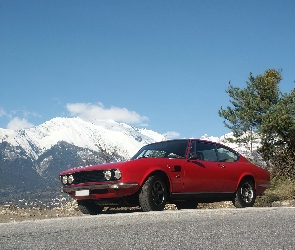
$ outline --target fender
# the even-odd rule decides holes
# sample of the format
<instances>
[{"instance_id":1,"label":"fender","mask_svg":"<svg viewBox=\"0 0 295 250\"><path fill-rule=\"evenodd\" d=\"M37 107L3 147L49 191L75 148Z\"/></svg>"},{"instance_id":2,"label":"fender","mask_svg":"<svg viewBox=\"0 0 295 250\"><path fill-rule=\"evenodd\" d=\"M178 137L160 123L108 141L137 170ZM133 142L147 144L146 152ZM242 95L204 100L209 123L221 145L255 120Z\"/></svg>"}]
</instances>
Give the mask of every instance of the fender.
<instances>
[{"instance_id":1,"label":"fender","mask_svg":"<svg viewBox=\"0 0 295 250\"><path fill-rule=\"evenodd\" d=\"M167 178L169 182L169 187L173 186L172 185L171 179L169 175L170 169L169 170L168 166L152 166L147 169L143 175L140 181L139 185L142 186L149 176L150 176L155 173L160 172L164 174ZM169 191L170 193L170 190Z\"/></svg>"},{"instance_id":2,"label":"fender","mask_svg":"<svg viewBox=\"0 0 295 250\"><path fill-rule=\"evenodd\" d=\"M256 181L252 174L248 172L246 172L242 174L239 179L236 186L236 191L238 188L238 187L243 179L248 178L252 179L254 182L255 189L257 189L256 185Z\"/></svg>"}]
</instances>

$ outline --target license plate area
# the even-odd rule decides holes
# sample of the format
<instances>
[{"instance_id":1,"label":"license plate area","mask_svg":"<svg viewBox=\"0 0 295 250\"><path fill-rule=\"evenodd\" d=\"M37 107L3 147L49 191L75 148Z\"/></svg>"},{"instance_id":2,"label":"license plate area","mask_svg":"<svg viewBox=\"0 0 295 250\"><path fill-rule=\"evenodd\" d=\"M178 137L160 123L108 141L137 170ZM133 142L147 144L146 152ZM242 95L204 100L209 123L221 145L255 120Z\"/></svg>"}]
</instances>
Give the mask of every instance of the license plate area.
<instances>
[{"instance_id":1,"label":"license plate area","mask_svg":"<svg viewBox=\"0 0 295 250\"><path fill-rule=\"evenodd\" d=\"M89 190L79 190L75 191L75 196L89 196L90 193Z\"/></svg>"}]
</instances>

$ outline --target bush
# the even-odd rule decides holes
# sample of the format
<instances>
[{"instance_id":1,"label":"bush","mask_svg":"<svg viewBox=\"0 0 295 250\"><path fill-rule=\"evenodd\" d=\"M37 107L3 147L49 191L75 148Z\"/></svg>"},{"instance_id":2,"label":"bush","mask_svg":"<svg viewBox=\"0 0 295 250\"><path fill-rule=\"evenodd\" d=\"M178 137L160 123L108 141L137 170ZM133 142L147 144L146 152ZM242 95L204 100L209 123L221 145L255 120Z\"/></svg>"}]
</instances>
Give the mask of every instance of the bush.
<instances>
[{"instance_id":1,"label":"bush","mask_svg":"<svg viewBox=\"0 0 295 250\"><path fill-rule=\"evenodd\" d=\"M258 197L256 201L255 206L272 206L272 203L278 201L292 200L295 199L295 181L287 178L280 177L276 177L271 180L272 187L266 190L264 196Z\"/></svg>"}]
</instances>

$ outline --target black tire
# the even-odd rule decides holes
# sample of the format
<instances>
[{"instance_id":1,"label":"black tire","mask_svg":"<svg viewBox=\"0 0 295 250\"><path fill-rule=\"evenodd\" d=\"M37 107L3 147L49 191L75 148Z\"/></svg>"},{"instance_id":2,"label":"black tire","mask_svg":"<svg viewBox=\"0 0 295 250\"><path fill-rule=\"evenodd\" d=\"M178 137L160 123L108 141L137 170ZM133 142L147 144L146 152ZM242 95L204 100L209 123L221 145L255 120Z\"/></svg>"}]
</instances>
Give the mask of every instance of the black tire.
<instances>
[{"instance_id":1,"label":"black tire","mask_svg":"<svg viewBox=\"0 0 295 250\"><path fill-rule=\"evenodd\" d=\"M160 211L164 209L166 204L167 198L167 191L165 182L159 176L155 175L154 176L150 176L145 182L143 185L139 194L139 201L141 208L144 212L153 211Z\"/></svg>"},{"instance_id":2,"label":"black tire","mask_svg":"<svg viewBox=\"0 0 295 250\"><path fill-rule=\"evenodd\" d=\"M198 202L194 201L178 201L180 202L175 202L175 204L178 210L185 209L196 209L198 205Z\"/></svg>"},{"instance_id":3,"label":"black tire","mask_svg":"<svg viewBox=\"0 0 295 250\"><path fill-rule=\"evenodd\" d=\"M242 180L235 194L235 197L233 201L234 206L237 208L251 207L254 205L256 197L256 192L255 188L254 183L252 180L246 179L247 180Z\"/></svg>"},{"instance_id":4,"label":"black tire","mask_svg":"<svg viewBox=\"0 0 295 250\"><path fill-rule=\"evenodd\" d=\"M79 209L83 214L96 215L102 212L103 208L103 207L97 205L93 202L88 200L78 200L78 207Z\"/></svg>"}]
</instances>

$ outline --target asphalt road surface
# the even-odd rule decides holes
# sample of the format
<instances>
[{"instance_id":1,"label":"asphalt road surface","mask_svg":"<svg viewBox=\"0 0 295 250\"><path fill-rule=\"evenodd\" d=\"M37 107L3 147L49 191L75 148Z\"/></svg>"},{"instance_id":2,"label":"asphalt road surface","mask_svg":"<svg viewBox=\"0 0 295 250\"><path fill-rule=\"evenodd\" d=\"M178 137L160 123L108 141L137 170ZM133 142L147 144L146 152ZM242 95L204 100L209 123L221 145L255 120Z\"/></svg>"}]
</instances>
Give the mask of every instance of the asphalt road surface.
<instances>
[{"instance_id":1,"label":"asphalt road surface","mask_svg":"<svg viewBox=\"0 0 295 250\"><path fill-rule=\"evenodd\" d=\"M83 216L20 222L4 223L0 224L0 249L57 249L61 250L76 249L202 249L295 249L295 207L291 208L258 208L236 209L216 209L174 210L148 213L140 212L119 212L111 214L103 214L95 216Z\"/></svg>"}]
</instances>

